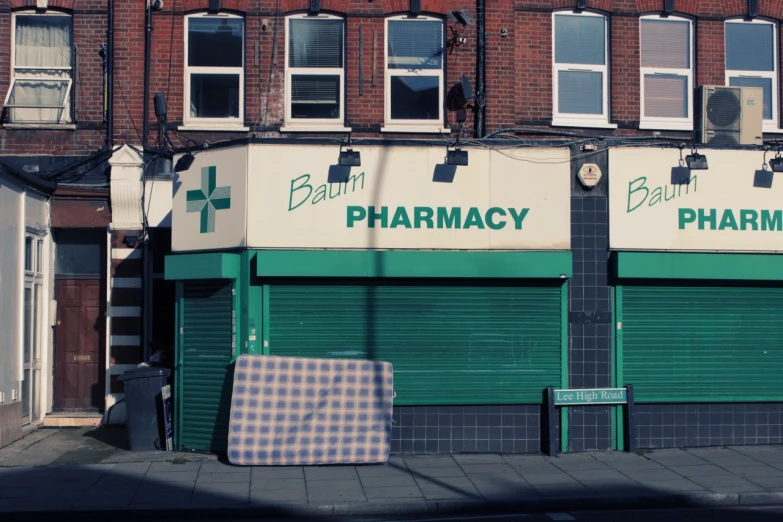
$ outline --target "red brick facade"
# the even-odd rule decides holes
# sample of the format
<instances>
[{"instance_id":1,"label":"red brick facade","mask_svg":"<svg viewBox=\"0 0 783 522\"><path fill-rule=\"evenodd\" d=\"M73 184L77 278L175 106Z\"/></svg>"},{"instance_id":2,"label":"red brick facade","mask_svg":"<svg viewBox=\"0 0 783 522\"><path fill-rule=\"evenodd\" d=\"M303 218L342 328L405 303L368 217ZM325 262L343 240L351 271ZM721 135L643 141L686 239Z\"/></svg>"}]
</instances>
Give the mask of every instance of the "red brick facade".
<instances>
[{"instance_id":1,"label":"red brick facade","mask_svg":"<svg viewBox=\"0 0 783 522\"><path fill-rule=\"evenodd\" d=\"M495 0L486 2L486 131L523 126L547 127L552 119L552 10L575 8L575 0ZM48 8L74 15L74 39L78 63L73 90L76 101L74 129L0 129L0 154L83 155L104 147L106 127L103 109L103 64L98 52L107 39L108 1L51 0ZM275 136L283 123L285 106L284 22L287 14L307 11L310 0L222 0L221 9L246 17L244 122L249 132L192 132L197 139L214 141L251 135ZM346 120L358 136L379 136L384 122L384 16L408 12L410 0L322 0L322 11L347 17ZM610 121L620 127L613 132L627 134L637 130L640 117L639 15L662 12L664 0L589 0L587 8L608 15L610 26ZM145 15L145 0L115 2L114 142L140 145L143 119ZM170 123L183 122L184 41L184 15L208 9L209 0L167 0L162 11L153 11L150 93L163 92L167 97ZM673 13L695 18L695 85L724 83L724 19L746 16L748 7L746 0L675 0ZM446 36L465 36L465 42L451 50L446 59L446 89L466 75L475 86L477 25L463 26L448 19ZM35 0L12 0L10 9L0 9L0 90L7 93L11 76L12 12L22 9L34 9ZM423 0L421 13L441 17L452 11L465 9L475 16L476 7L456 0ZM783 2L760 0L758 16L775 22L783 17ZM359 57L363 56L363 91L360 96ZM360 27L364 36L363 54L359 49ZM447 123L454 125L454 113L446 112ZM149 119L155 121L151 103Z\"/></svg>"}]
</instances>

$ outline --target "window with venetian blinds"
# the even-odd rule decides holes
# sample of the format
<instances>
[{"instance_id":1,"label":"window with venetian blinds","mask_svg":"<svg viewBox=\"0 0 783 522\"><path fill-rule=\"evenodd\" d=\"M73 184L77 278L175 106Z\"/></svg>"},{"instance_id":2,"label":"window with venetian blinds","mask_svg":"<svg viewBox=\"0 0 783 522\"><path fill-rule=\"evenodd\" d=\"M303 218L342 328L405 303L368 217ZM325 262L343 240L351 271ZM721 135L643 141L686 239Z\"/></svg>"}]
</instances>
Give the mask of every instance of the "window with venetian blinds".
<instances>
[{"instance_id":1,"label":"window with venetian blinds","mask_svg":"<svg viewBox=\"0 0 783 522\"><path fill-rule=\"evenodd\" d=\"M289 102L287 110L289 120L331 120L337 122L342 120L343 109L342 99L344 71L344 40L343 31L344 23L342 19L331 17L307 17L297 16L288 19L287 48L288 55L287 68L287 89Z\"/></svg>"},{"instance_id":2,"label":"window with venetian blinds","mask_svg":"<svg viewBox=\"0 0 783 522\"><path fill-rule=\"evenodd\" d=\"M670 18L648 18L641 20L641 68L643 100L642 105L642 120L659 120L665 125L665 120L690 122L692 111L692 89L691 22L687 20L677 20Z\"/></svg>"}]
</instances>

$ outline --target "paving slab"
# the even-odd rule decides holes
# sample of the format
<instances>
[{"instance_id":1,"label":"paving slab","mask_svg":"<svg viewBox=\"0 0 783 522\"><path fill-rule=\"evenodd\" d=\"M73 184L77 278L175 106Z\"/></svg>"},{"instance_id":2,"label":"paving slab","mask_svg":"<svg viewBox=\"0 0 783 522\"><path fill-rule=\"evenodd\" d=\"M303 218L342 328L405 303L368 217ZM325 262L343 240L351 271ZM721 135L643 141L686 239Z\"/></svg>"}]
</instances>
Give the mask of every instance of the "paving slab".
<instances>
[{"instance_id":1,"label":"paving slab","mask_svg":"<svg viewBox=\"0 0 783 522\"><path fill-rule=\"evenodd\" d=\"M518 472L514 469L515 468L504 461L502 463L488 464L477 464L469 463L471 464L464 463L460 465L461 469L467 474L480 474L484 473L505 474L512 476L518 476Z\"/></svg>"},{"instance_id":2,"label":"paving slab","mask_svg":"<svg viewBox=\"0 0 783 522\"><path fill-rule=\"evenodd\" d=\"M609 481L609 480L622 481L629 480L627 476L613 469L592 469L584 470L578 469L580 470L572 470L567 472L570 476L579 481L587 481L589 480L594 481L598 480Z\"/></svg>"},{"instance_id":3,"label":"paving slab","mask_svg":"<svg viewBox=\"0 0 783 522\"><path fill-rule=\"evenodd\" d=\"M591 457L583 457L575 455L576 456L565 456L554 459L550 458L550 462L560 469L564 471L591 470L611 470L612 468L607 464Z\"/></svg>"},{"instance_id":4,"label":"paving slab","mask_svg":"<svg viewBox=\"0 0 783 522\"><path fill-rule=\"evenodd\" d=\"M197 480L197 484L212 483L245 483L249 484L251 481L251 475L248 469L248 473L209 473L199 472Z\"/></svg>"},{"instance_id":5,"label":"paving slab","mask_svg":"<svg viewBox=\"0 0 783 522\"><path fill-rule=\"evenodd\" d=\"M545 485L575 484L579 482L568 474L563 472L558 473L536 474L530 474L522 473L522 477L529 483L535 485Z\"/></svg>"},{"instance_id":6,"label":"paving slab","mask_svg":"<svg viewBox=\"0 0 783 522\"><path fill-rule=\"evenodd\" d=\"M538 493L531 485L513 484L481 483L475 485L482 497L488 500L519 500L525 498L538 498Z\"/></svg>"},{"instance_id":7,"label":"paving slab","mask_svg":"<svg viewBox=\"0 0 783 522\"><path fill-rule=\"evenodd\" d=\"M297 490L306 491L306 481L302 478L300 479L289 479L267 480L258 480L260 481L252 480L250 483L251 490L264 490L268 491L291 490Z\"/></svg>"},{"instance_id":8,"label":"paving slab","mask_svg":"<svg viewBox=\"0 0 783 522\"><path fill-rule=\"evenodd\" d=\"M272 480L279 479L293 479L297 478L304 479L304 469L301 467L252 467L251 474L253 481L263 479L268 479Z\"/></svg>"},{"instance_id":9,"label":"paving slab","mask_svg":"<svg viewBox=\"0 0 783 522\"><path fill-rule=\"evenodd\" d=\"M157 472L149 471L145 474L144 479L145 483L158 483L181 482L195 482L199 476L198 471L161 471Z\"/></svg>"},{"instance_id":10,"label":"paving slab","mask_svg":"<svg viewBox=\"0 0 783 522\"><path fill-rule=\"evenodd\" d=\"M539 495L545 497L571 498L576 497L584 498L596 496L594 492L583 484L575 483L577 484L555 485L549 485L533 484L534 488Z\"/></svg>"},{"instance_id":11,"label":"paving slab","mask_svg":"<svg viewBox=\"0 0 783 522\"><path fill-rule=\"evenodd\" d=\"M177 483L175 487L171 486L166 486L162 488L160 484L150 483L145 481L138 488L131 502L132 505L153 505L178 506L185 506L189 504L195 485L195 481Z\"/></svg>"},{"instance_id":12,"label":"paving slab","mask_svg":"<svg viewBox=\"0 0 783 522\"><path fill-rule=\"evenodd\" d=\"M633 470L631 469L623 470L623 474L636 481L651 481L674 480L680 480L683 476L671 470L662 467L661 469L645 469Z\"/></svg>"},{"instance_id":13,"label":"paving slab","mask_svg":"<svg viewBox=\"0 0 783 522\"><path fill-rule=\"evenodd\" d=\"M139 462L137 463L116 463L107 474L108 475L116 474L131 475L141 474L142 475L146 474L152 464L145 462Z\"/></svg>"},{"instance_id":14,"label":"paving slab","mask_svg":"<svg viewBox=\"0 0 783 522\"><path fill-rule=\"evenodd\" d=\"M169 462L163 461L165 462L155 462L151 463L148 469L149 472L157 472L161 471L166 472L174 471L178 472L193 471L199 471L201 466L201 461L187 461L179 463Z\"/></svg>"},{"instance_id":15,"label":"paving slab","mask_svg":"<svg viewBox=\"0 0 783 522\"><path fill-rule=\"evenodd\" d=\"M308 481L313 480L327 480L331 481L348 480L352 479L357 480L359 479L356 469L352 466L342 466L332 467L325 466L321 467L304 467L305 477Z\"/></svg>"},{"instance_id":16,"label":"paving slab","mask_svg":"<svg viewBox=\"0 0 783 522\"><path fill-rule=\"evenodd\" d=\"M357 485L350 487L343 485L339 487L331 488L308 488L307 496L310 503L340 503L366 501L366 497L362 488L357 482Z\"/></svg>"},{"instance_id":17,"label":"paving slab","mask_svg":"<svg viewBox=\"0 0 783 522\"><path fill-rule=\"evenodd\" d=\"M645 454L644 457L659 463L665 466L689 466L706 465L710 463L697 456L680 449L666 449L664 450L656 450Z\"/></svg>"},{"instance_id":18,"label":"paving slab","mask_svg":"<svg viewBox=\"0 0 783 522\"><path fill-rule=\"evenodd\" d=\"M249 500L251 504L268 504L274 502L292 502L307 503L307 493L305 489L300 490L292 489L269 490L257 489L250 489Z\"/></svg>"},{"instance_id":19,"label":"paving slab","mask_svg":"<svg viewBox=\"0 0 783 522\"><path fill-rule=\"evenodd\" d=\"M250 473L253 467L245 466L238 466L225 463L218 461L208 461L200 463L199 470L202 473Z\"/></svg>"},{"instance_id":20,"label":"paving slab","mask_svg":"<svg viewBox=\"0 0 783 522\"><path fill-rule=\"evenodd\" d=\"M675 473L684 477L715 476L727 476L731 474L726 469L710 464L704 464L706 465L684 466L670 466L669 469Z\"/></svg>"},{"instance_id":21,"label":"paving slab","mask_svg":"<svg viewBox=\"0 0 783 522\"><path fill-rule=\"evenodd\" d=\"M361 477L360 479L361 483L364 488L375 488L388 487L393 488L411 486L415 487L416 485L415 479L409 474L407 475L403 475L391 477Z\"/></svg>"},{"instance_id":22,"label":"paving slab","mask_svg":"<svg viewBox=\"0 0 783 522\"><path fill-rule=\"evenodd\" d=\"M677 480L650 481L640 482L643 486L653 491L668 492L683 492L706 491L706 488L689 480L683 479Z\"/></svg>"},{"instance_id":23,"label":"paving slab","mask_svg":"<svg viewBox=\"0 0 783 522\"><path fill-rule=\"evenodd\" d=\"M506 462L501 455L495 454L458 454L453 456L453 458L459 465L499 465L506 464Z\"/></svg>"},{"instance_id":24,"label":"paving slab","mask_svg":"<svg viewBox=\"0 0 783 522\"><path fill-rule=\"evenodd\" d=\"M500 473L469 473L468 478L475 484L483 483L484 484L527 484L527 482L520 474Z\"/></svg>"},{"instance_id":25,"label":"paving slab","mask_svg":"<svg viewBox=\"0 0 783 522\"><path fill-rule=\"evenodd\" d=\"M433 477L441 477L445 478L452 477L466 477L466 474L460 466L447 467L423 468L411 468L410 473L415 477L420 477L424 478Z\"/></svg>"},{"instance_id":26,"label":"paving slab","mask_svg":"<svg viewBox=\"0 0 783 522\"><path fill-rule=\"evenodd\" d=\"M368 501L375 500L406 499L423 499L424 495L415 483L411 486L374 487L363 486L364 492Z\"/></svg>"},{"instance_id":27,"label":"paving slab","mask_svg":"<svg viewBox=\"0 0 783 522\"><path fill-rule=\"evenodd\" d=\"M210 505L219 504L223 504L240 505L249 503L250 487L249 483L197 483L191 497L191 504L206 504Z\"/></svg>"},{"instance_id":28,"label":"paving slab","mask_svg":"<svg viewBox=\"0 0 783 522\"><path fill-rule=\"evenodd\" d=\"M434 456L404 456L403 459L404 464L409 468L413 469L441 467L450 467L457 466L457 462L450 456L432 455Z\"/></svg>"},{"instance_id":29,"label":"paving slab","mask_svg":"<svg viewBox=\"0 0 783 522\"><path fill-rule=\"evenodd\" d=\"M21 498L31 493L33 489L32 487L18 487L14 488L0 488L0 499L4 499Z\"/></svg>"},{"instance_id":30,"label":"paving slab","mask_svg":"<svg viewBox=\"0 0 783 522\"><path fill-rule=\"evenodd\" d=\"M727 467L726 470L731 473L738 476L747 478L748 477L783 477L783 471L775 467L763 465L757 466L733 467Z\"/></svg>"},{"instance_id":31,"label":"paving slab","mask_svg":"<svg viewBox=\"0 0 783 522\"><path fill-rule=\"evenodd\" d=\"M734 476L721 476L717 477L700 476L696 477L690 477L691 481L708 489L719 488L744 488L757 489L758 486L742 478Z\"/></svg>"},{"instance_id":32,"label":"paving slab","mask_svg":"<svg viewBox=\"0 0 783 522\"><path fill-rule=\"evenodd\" d=\"M776 477L746 477L746 480L760 486L771 490L776 489L783 489L783 477Z\"/></svg>"}]
</instances>

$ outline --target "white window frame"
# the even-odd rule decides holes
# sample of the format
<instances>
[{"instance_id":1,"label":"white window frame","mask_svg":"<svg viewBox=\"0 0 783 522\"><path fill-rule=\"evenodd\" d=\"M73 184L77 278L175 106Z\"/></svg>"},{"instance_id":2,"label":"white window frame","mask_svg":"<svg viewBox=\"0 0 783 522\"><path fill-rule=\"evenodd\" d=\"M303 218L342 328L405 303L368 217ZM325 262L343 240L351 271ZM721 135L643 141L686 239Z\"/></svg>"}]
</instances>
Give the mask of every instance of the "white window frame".
<instances>
[{"instance_id":1,"label":"white window frame","mask_svg":"<svg viewBox=\"0 0 783 522\"><path fill-rule=\"evenodd\" d=\"M213 14L205 13L196 13L185 16L184 35L184 76L183 125L178 128L185 130L250 130L244 124L245 71L246 57L245 40L247 28L246 20L242 16L226 13ZM229 18L243 20L242 66L238 67L188 66L189 46L189 20L197 18L212 18L216 19ZM238 117L216 118L204 118L191 116L191 74L212 74L239 75L239 104Z\"/></svg>"},{"instance_id":2,"label":"white window frame","mask_svg":"<svg viewBox=\"0 0 783 522\"><path fill-rule=\"evenodd\" d=\"M292 132L301 131L305 132L316 131L328 131L351 132L350 128L345 127L345 77L346 55L345 43L346 27L345 19L338 16L324 14L312 15L304 13L287 16L285 20L285 93L285 124L280 130L284 132ZM300 19L339 20L343 22L343 68L306 68L289 66L289 23L290 19ZM330 76L339 75L340 79L339 92L339 107L340 112L338 118L320 119L291 118L292 75L303 75Z\"/></svg>"},{"instance_id":3,"label":"white window frame","mask_svg":"<svg viewBox=\"0 0 783 522\"><path fill-rule=\"evenodd\" d=\"M19 400L24 397L22 387L28 387L28 415L23 418L23 424L35 423L42 418L42 377L44 373L42 364L45 330L43 326L44 284L43 272L44 268L44 261L45 237L37 232L33 232L28 228L25 233L23 250L26 250L26 243L29 238L32 242L30 258L31 270L27 270L27 256L23 254L24 262L24 283L22 297L22 302L24 307L24 291L30 289L30 323L25 325L23 320L24 327L28 329L27 334L31 343L28 347L24 342L24 334L22 338L22 371L29 371L30 382L23 380L23 373L20 382ZM25 362L25 353L29 350L29 360ZM23 318L26 310L22 310Z\"/></svg>"},{"instance_id":4,"label":"white window frame","mask_svg":"<svg viewBox=\"0 0 783 522\"><path fill-rule=\"evenodd\" d=\"M689 24L689 69L673 68L651 67L640 66L640 129L661 130L693 130L693 112L694 92L693 74L695 59L694 21L686 17L670 15L665 17L656 14L640 16L639 37L640 61L641 63L642 35L641 27L644 20L656 20L685 22ZM686 89L687 117L682 118L664 117L645 117L645 75L661 75L687 77Z\"/></svg>"},{"instance_id":5,"label":"white window frame","mask_svg":"<svg viewBox=\"0 0 783 522\"><path fill-rule=\"evenodd\" d=\"M756 18L752 20L746 20L742 18L733 18L725 21L725 24L736 23L747 24L751 23L771 25L773 29L773 71L744 71L730 70L725 66L725 85L729 86L731 77L758 78L767 79L771 79L771 98L772 120L763 119L762 132L783 132L779 127L779 67L778 32L779 28L776 22ZM727 56L726 47L727 44L724 31L724 52Z\"/></svg>"},{"instance_id":6,"label":"white window frame","mask_svg":"<svg viewBox=\"0 0 783 522\"><path fill-rule=\"evenodd\" d=\"M386 17L384 28L384 74L385 84L384 105L385 123L382 132L444 133L448 134L452 131L444 126L445 84L445 75L446 57L445 48L442 60L442 65L440 69L419 69L415 70L391 69L388 66L389 21L403 21L414 23L425 21L436 21L441 23L441 40L446 30L444 19L428 16L418 16L414 18L404 15ZM439 98L439 116L437 120L411 120L391 119L391 80L392 76L436 76L440 79Z\"/></svg>"},{"instance_id":7,"label":"white window frame","mask_svg":"<svg viewBox=\"0 0 783 522\"><path fill-rule=\"evenodd\" d=\"M610 21L609 16L599 13L569 9L568 10L553 11L551 22L552 26L552 61L553 73L552 77L553 93L553 111L552 126L608 128L617 128L617 125L609 122L610 114L609 76L609 48L611 44L609 40L609 27ZM604 19L605 40L604 53L604 65L556 63L556 17L561 15L568 15L600 17ZM601 115L592 115L568 113L561 113L558 106L559 92L558 76L560 71L598 72L602 73L603 111Z\"/></svg>"},{"instance_id":8,"label":"white window frame","mask_svg":"<svg viewBox=\"0 0 783 522\"><path fill-rule=\"evenodd\" d=\"M73 61L73 53L70 67L24 67L16 65L16 37L17 20L19 16L27 17L48 16L55 16L69 19L71 27L72 47L74 44L74 30L73 17L67 13L56 11L39 12L28 10L13 12L11 32L11 50L12 78L3 105L11 112L13 107L8 107L9 100L17 80L48 81L65 81L67 85L63 106L44 107L40 110L61 110L60 115L57 121L44 120L36 121L15 121L11 117L9 126L20 125L25 127L36 126L67 125L72 123L72 113L71 94L74 74ZM60 71L62 75L67 73L68 77L58 78L54 76L50 78L35 76L35 71ZM28 72L19 74L18 70ZM30 106L29 110L36 110Z\"/></svg>"}]
</instances>

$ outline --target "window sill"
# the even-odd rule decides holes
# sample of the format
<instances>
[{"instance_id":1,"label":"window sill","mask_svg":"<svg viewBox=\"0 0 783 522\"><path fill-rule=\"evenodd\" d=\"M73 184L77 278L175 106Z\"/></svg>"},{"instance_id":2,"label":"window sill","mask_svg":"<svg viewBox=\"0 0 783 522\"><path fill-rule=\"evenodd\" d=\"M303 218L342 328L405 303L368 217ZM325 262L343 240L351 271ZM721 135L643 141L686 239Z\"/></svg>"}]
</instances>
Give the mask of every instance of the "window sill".
<instances>
[{"instance_id":1,"label":"window sill","mask_svg":"<svg viewBox=\"0 0 783 522\"><path fill-rule=\"evenodd\" d=\"M5 129L12 130L30 129L33 130L76 130L76 124L35 123L30 123L26 124L22 123L8 123L1 126Z\"/></svg>"},{"instance_id":2,"label":"window sill","mask_svg":"<svg viewBox=\"0 0 783 522\"><path fill-rule=\"evenodd\" d=\"M589 128L596 128L615 129L619 126L615 124L603 121L579 119L557 118L553 118L551 126L556 127L566 127Z\"/></svg>"},{"instance_id":3,"label":"window sill","mask_svg":"<svg viewBox=\"0 0 783 522\"><path fill-rule=\"evenodd\" d=\"M453 129L435 125L400 125L392 124L384 126L379 130L383 133L416 133L439 134L445 134L450 135Z\"/></svg>"},{"instance_id":4,"label":"window sill","mask_svg":"<svg viewBox=\"0 0 783 522\"><path fill-rule=\"evenodd\" d=\"M242 125L224 125L203 123L205 124L185 124L178 126L177 130L182 131L199 131L222 132L248 132L250 128Z\"/></svg>"},{"instance_id":5,"label":"window sill","mask_svg":"<svg viewBox=\"0 0 783 522\"><path fill-rule=\"evenodd\" d=\"M647 122L642 121L639 125L639 130L664 130L687 131L693 131L695 126L690 122L684 123L662 122L657 122L653 121Z\"/></svg>"},{"instance_id":6,"label":"window sill","mask_svg":"<svg viewBox=\"0 0 783 522\"><path fill-rule=\"evenodd\" d=\"M763 126L761 131L765 134L783 134L783 129L781 129L775 126Z\"/></svg>"},{"instance_id":7,"label":"window sill","mask_svg":"<svg viewBox=\"0 0 783 522\"><path fill-rule=\"evenodd\" d=\"M341 125L313 124L290 124L282 126L279 130L279 132L284 133L309 132L342 133L350 133L353 129Z\"/></svg>"}]
</instances>

